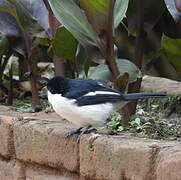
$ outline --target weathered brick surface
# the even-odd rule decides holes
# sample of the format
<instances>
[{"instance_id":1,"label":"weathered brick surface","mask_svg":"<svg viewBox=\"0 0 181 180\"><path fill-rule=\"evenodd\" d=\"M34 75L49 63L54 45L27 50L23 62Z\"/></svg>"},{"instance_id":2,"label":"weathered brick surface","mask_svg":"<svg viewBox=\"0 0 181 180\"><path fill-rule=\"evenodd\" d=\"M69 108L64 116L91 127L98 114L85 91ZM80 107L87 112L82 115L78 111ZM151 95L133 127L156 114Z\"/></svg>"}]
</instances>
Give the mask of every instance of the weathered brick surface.
<instances>
[{"instance_id":1,"label":"weathered brick surface","mask_svg":"<svg viewBox=\"0 0 181 180\"><path fill-rule=\"evenodd\" d=\"M66 124L66 123L59 120L50 121L44 120L27 120L29 119L15 122L14 129L14 140L16 157L21 160L26 161L35 162L40 164L44 164L53 167L60 168L64 168L71 171L78 171L79 166L78 163L78 145L76 142L76 137L65 138L65 134L68 130L66 126L71 126Z\"/></svg>"},{"instance_id":2,"label":"weathered brick surface","mask_svg":"<svg viewBox=\"0 0 181 180\"><path fill-rule=\"evenodd\" d=\"M53 170L49 170L36 167L26 167L26 180L79 180L78 176L74 175L76 176L72 175L63 173L61 174Z\"/></svg>"},{"instance_id":3,"label":"weathered brick surface","mask_svg":"<svg viewBox=\"0 0 181 180\"><path fill-rule=\"evenodd\" d=\"M0 115L0 155L2 155L6 157L11 157L9 156L13 155L14 151L13 138L13 133L12 124L13 122L11 117L7 116Z\"/></svg>"},{"instance_id":4,"label":"weathered brick surface","mask_svg":"<svg viewBox=\"0 0 181 180\"><path fill-rule=\"evenodd\" d=\"M87 138L82 138L80 146L80 171L81 175L92 178L101 179L112 180L129 179L138 180L142 180L151 179L152 177L151 170L152 172L152 156L151 151L152 153L152 147L154 147L157 142L153 141L139 140L132 138L128 139L119 137L104 137L99 137L93 142ZM91 135L89 138L91 139Z\"/></svg>"},{"instance_id":5,"label":"weathered brick surface","mask_svg":"<svg viewBox=\"0 0 181 180\"><path fill-rule=\"evenodd\" d=\"M79 145L76 141L76 136L65 138L65 133L69 130L74 128L71 124L56 117L51 120L44 120L27 118L21 119L16 118L12 123L12 117L0 116L0 180L25 180L25 175L27 180L63 180L82 179L117 180L123 179L136 180L181 180L181 142L173 141L172 142L151 140L131 137L126 134L123 134L119 136L108 136L91 134L82 136ZM81 178L78 176L80 167ZM23 166L23 161L25 161L26 166ZM72 172L67 174L67 170ZM14 160L16 158L22 161Z\"/></svg>"},{"instance_id":6,"label":"weathered brick surface","mask_svg":"<svg viewBox=\"0 0 181 180\"><path fill-rule=\"evenodd\" d=\"M174 146L169 146L160 150L160 152L157 158L156 165L156 179L161 180L181 180L181 145L180 143L176 143L178 144ZM177 145L180 144L180 146Z\"/></svg>"},{"instance_id":7,"label":"weathered brick surface","mask_svg":"<svg viewBox=\"0 0 181 180\"><path fill-rule=\"evenodd\" d=\"M0 159L0 180L24 180L25 178L23 171L23 165L19 162L15 160L10 160L12 161L3 160L1 157Z\"/></svg>"}]
</instances>

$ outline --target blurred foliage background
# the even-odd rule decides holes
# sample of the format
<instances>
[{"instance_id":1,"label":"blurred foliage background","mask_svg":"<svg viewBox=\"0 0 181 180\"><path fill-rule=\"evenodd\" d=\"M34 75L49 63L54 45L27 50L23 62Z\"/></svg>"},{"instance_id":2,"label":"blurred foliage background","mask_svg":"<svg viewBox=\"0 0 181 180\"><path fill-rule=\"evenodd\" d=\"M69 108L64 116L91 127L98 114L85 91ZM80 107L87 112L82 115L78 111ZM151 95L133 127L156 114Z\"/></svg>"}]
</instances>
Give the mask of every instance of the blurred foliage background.
<instances>
[{"instance_id":1,"label":"blurred foliage background","mask_svg":"<svg viewBox=\"0 0 181 180\"><path fill-rule=\"evenodd\" d=\"M142 74L146 74L163 77L179 81L181 80L181 1L177 0L90 0L0 0L0 102L10 105L13 105L13 98L24 98L30 95L32 96L32 103L37 110L41 105L39 92L49 79L55 75L60 75L75 78L89 78L113 82L113 86L122 92L139 92L142 79ZM124 109L126 121L127 123L131 115L135 113L136 103L131 103Z\"/></svg>"}]
</instances>

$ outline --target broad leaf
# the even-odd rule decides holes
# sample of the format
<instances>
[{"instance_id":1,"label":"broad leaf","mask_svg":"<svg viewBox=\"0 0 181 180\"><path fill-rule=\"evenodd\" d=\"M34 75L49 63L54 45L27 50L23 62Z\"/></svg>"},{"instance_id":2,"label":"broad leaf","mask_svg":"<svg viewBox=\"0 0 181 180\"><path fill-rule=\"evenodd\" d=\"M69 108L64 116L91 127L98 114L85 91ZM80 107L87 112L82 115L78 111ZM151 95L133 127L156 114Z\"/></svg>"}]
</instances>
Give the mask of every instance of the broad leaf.
<instances>
[{"instance_id":1,"label":"broad leaf","mask_svg":"<svg viewBox=\"0 0 181 180\"><path fill-rule=\"evenodd\" d=\"M162 39L162 47L166 56L168 60L175 68L178 72L181 72L181 39L173 39L166 36L163 36Z\"/></svg>"},{"instance_id":2,"label":"broad leaf","mask_svg":"<svg viewBox=\"0 0 181 180\"><path fill-rule=\"evenodd\" d=\"M94 46L86 46L85 48L87 55L91 61L96 62L94 63L100 64L105 62L105 59L102 58L104 58L101 53L99 49L100 48L98 48Z\"/></svg>"},{"instance_id":3,"label":"broad leaf","mask_svg":"<svg viewBox=\"0 0 181 180\"><path fill-rule=\"evenodd\" d=\"M129 0L116 0L114 10L114 28L115 28L120 24L122 20L125 16L128 6Z\"/></svg>"},{"instance_id":4,"label":"broad leaf","mask_svg":"<svg viewBox=\"0 0 181 180\"><path fill-rule=\"evenodd\" d=\"M44 38L38 37L34 39L35 42L40 45L45 46L49 46L50 44L50 39L48 38Z\"/></svg>"},{"instance_id":5,"label":"broad leaf","mask_svg":"<svg viewBox=\"0 0 181 180\"><path fill-rule=\"evenodd\" d=\"M162 0L158 2L158 0L143 0L145 1L132 0L130 4L129 2L129 7L127 13L128 21L128 25L129 31L132 35L136 35L137 34L138 20L139 19L138 16L140 14L136 12L139 11L138 6L140 1L142 3L143 11L143 25L145 32L149 33L158 21L159 19L162 15L165 10L165 8L164 1Z\"/></svg>"},{"instance_id":6,"label":"broad leaf","mask_svg":"<svg viewBox=\"0 0 181 180\"><path fill-rule=\"evenodd\" d=\"M159 24L159 29L166 35L172 38L181 38L181 11L180 13L177 7L175 6L180 4L175 0L175 2L172 0L164 0L166 5L166 10L160 20L158 24ZM174 3L177 2L177 4Z\"/></svg>"},{"instance_id":7,"label":"broad leaf","mask_svg":"<svg viewBox=\"0 0 181 180\"><path fill-rule=\"evenodd\" d=\"M166 4L168 10L172 16L176 23L179 27L180 29L181 27L181 11L180 13L176 7L175 2L172 0L165 0L165 4Z\"/></svg>"},{"instance_id":8,"label":"broad leaf","mask_svg":"<svg viewBox=\"0 0 181 180\"><path fill-rule=\"evenodd\" d=\"M84 9L89 21L94 28L97 32L98 34L102 34L107 28L108 19L109 7L110 0L80 0L80 5L82 9ZM129 0L117 0L115 1L114 12L114 28L116 28L120 23L125 16L126 10L127 12L128 4Z\"/></svg>"},{"instance_id":9,"label":"broad leaf","mask_svg":"<svg viewBox=\"0 0 181 180\"><path fill-rule=\"evenodd\" d=\"M172 16L169 12L170 11L166 10L160 19L157 26L165 35L170 37L173 38L181 38L181 28L179 28Z\"/></svg>"},{"instance_id":10,"label":"broad leaf","mask_svg":"<svg viewBox=\"0 0 181 180\"><path fill-rule=\"evenodd\" d=\"M48 10L47 10L43 1L44 0L18 0L26 9L32 16L41 27L43 27L44 30L48 33L49 33L49 19Z\"/></svg>"},{"instance_id":11,"label":"broad leaf","mask_svg":"<svg viewBox=\"0 0 181 180\"><path fill-rule=\"evenodd\" d=\"M85 11L85 13L89 21L94 28L97 32L98 34L102 34L107 29L107 25L109 9L109 4L110 0L80 0L80 4L81 8Z\"/></svg>"},{"instance_id":12,"label":"broad leaf","mask_svg":"<svg viewBox=\"0 0 181 180\"><path fill-rule=\"evenodd\" d=\"M8 37L20 37L21 35L21 31L16 20L12 15L7 12L0 11L0 32Z\"/></svg>"},{"instance_id":13,"label":"broad leaf","mask_svg":"<svg viewBox=\"0 0 181 180\"><path fill-rule=\"evenodd\" d=\"M62 24L67 28L82 45L93 45L99 47L100 47L100 44L98 36L89 23L84 13L83 12L77 5L73 0L49 0L49 5L50 3L51 8L54 13L56 17L60 22Z\"/></svg>"},{"instance_id":14,"label":"broad leaf","mask_svg":"<svg viewBox=\"0 0 181 180\"><path fill-rule=\"evenodd\" d=\"M3 0L1 0L0 3L0 33L1 33L9 37L20 37L21 35L20 29L17 22L15 18L16 12L13 5Z\"/></svg>"},{"instance_id":15,"label":"broad leaf","mask_svg":"<svg viewBox=\"0 0 181 180\"><path fill-rule=\"evenodd\" d=\"M118 88L120 92L125 92L126 89L129 82L129 73L125 72L124 74L119 76L116 81L116 85Z\"/></svg>"},{"instance_id":16,"label":"broad leaf","mask_svg":"<svg viewBox=\"0 0 181 180\"><path fill-rule=\"evenodd\" d=\"M43 28L39 25L37 21L28 10L20 1L16 0L6 0L11 3L15 6L16 10L16 19L21 25L21 26L26 32L31 33L33 34L38 33L43 31Z\"/></svg>"},{"instance_id":17,"label":"broad leaf","mask_svg":"<svg viewBox=\"0 0 181 180\"><path fill-rule=\"evenodd\" d=\"M175 0L175 5L178 11L181 13L181 1L179 0Z\"/></svg>"},{"instance_id":18,"label":"broad leaf","mask_svg":"<svg viewBox=\"0 0 181 180\"><path fill-rule=\"evenodd\" d=\"M76 54L77 46L78 42L68 30L64 27L59 27L61 28L58 28L54 39L52 44L53 50L56 56L63 58L67 60L69 60L74 61Z\"/></svg>"},{"instance_id":19,"label":"broad leaf","mask_svg":"<svg viewBox=\"0 0 181 180\"><path fill-rule=\"evenodd\" d=\"M136 67L137 66L130 61L125 59L119 59L117 60L117 64L121 77L124 73L128 73L129 75L129 82L133 82L134 81L141 76L141 74L140 70ZM112 76L110 71L109 70L107 65L105 64L100 64L92 70L88 76L89 78L102 80L109 81L107 80L111 81L112 80Z\"/></svg>"}]
</instances>

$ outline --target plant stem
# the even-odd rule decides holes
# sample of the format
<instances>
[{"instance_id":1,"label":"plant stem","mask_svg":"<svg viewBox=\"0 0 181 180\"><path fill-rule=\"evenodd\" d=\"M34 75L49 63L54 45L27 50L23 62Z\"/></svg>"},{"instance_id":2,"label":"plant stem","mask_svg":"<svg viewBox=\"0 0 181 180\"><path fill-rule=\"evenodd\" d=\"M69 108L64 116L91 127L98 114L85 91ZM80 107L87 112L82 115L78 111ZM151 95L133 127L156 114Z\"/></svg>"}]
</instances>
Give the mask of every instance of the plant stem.
<instances>
[{"instance_id":1,"label":"plant stem","mask_svg":"<svg viewBox=\"0 0 181 180\"><path fill-rule=\"evenodd\" d=\"M37 62L35 60L36 55L35 50L37 48L33 48L32 46L32 42L28 35L25 31L22 31L23 36L25 44L25 51L26 53L25 58L26 56L28 70L30 74L30 80L32 95L32 103L35 109L39 107L41 105L40 100L38 95L37 80L37 76L36 78L37 72L36 73L37 66Z\"/></svg>"},{"instance_id":2,"label":"plant stem","mask_svg":"<svg viewBox=\"0 0 181 180\"><path fill-rule=\"evenodd\" d=\"M13 103L13 66L12 63L9 71L9 83L8 92L7 105L12 105Z\"/></svg>"},{"instance_id":3,"label":"plant stem","mask_svg":"<svg viewBox=\"0 0 181 180\"><path fill-rule=\"evenodd\" d=\"M52 39L55 37L56 31L57 29L60 25L59 21L56 19L53 13L49 4L48 0L43 0L44 3L49 13L49 19L50 31L50 35ZM56 57L53 57L53 61L55 68L55 73L56 75L65 76L66 72L65 73L66 69L66 62L65 64L64 59Z\"/></svg>"},{"instance_id":4,"label":"plant stem","mask_svg":"<svg viewBox=\"0 0 181 180\"><path fill-rule=\"evenodd\" d=\"M107 35L106 33L107 37L106 50L106 61L110 71L111 71L113 78L114 84L115 84L117 76L119 75L119 71L117 66L115 58L114 45L114 18L113 16L115 0L110 0L109 7L108 23L107 26Z\"/></svg>"},{"instance_id":5,"label":"plant stem","mask_svg":"<svg viewBox=\"0 0 181 180\"><path fill-rule=\"evenodd\" d=\"M27 64L25 57L19 54L18 54L19 68L19 79L21 82L24 78L24 75L27 71L28 73Z\"/></svg>"},{"instance_id":6,"label":"plant stem","mask_svg":"<svg viewBox=\"0 0 181 180\"><path fill-rule=\"evenodd\" d=\"M144 30L144 6L143 8L144 1L142 0L137 0L137 26L138 24L137 33L136 42L135 55L134 62L141 71L142 67L142 64L144 52L144 48L146 36L146 32ZM128 103L126 107L124 108L128 108L129 111L125 110L124 113L124 118L123 122L124 126L127 126L130 120L131 116L131 115L135 114L136 111L137 101L133 102ZM138 78L136 82L131 83L128 88L128 93L140 92L141 82L142 82L142 78Z\"/></svg>"},{"instance_id":7,"label":"plant stem","mask_svg":"<svg viewBox=\"0 0 181 180\"><path fill-rule=\"evenodd\" d=\"M28 64L28 70L30 73L30 81L31 85L32 97L32 104L33 104L35 108L40 106L41 105L38 93L37 82L37 61L36 57L37 53L36 48L33 48L31 51L31 55L28 59L27 64L28 62L27 66Z\"/></svg>"}]
</instances>

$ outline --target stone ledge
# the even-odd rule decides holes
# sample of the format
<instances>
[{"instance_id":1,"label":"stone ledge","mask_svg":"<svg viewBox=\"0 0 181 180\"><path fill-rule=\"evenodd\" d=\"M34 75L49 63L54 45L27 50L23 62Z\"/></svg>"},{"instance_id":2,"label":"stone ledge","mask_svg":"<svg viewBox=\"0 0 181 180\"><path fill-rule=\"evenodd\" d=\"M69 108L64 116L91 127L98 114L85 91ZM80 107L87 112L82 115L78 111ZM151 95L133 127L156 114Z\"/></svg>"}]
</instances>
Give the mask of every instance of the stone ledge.
<instances>
[{"instance_id":1,"label":"stone ledge","mask_svg":"<svg viewBox=\"0 0 181 180\"><path fill-rule=\"evenodd\" d=\"M0 159L0 174L8 174L9 177L16 177L20 176L21 167L17 164L18 160L30 164L35 163L39 164L43 167L51 167L61 172L66 170L72 173L75 172L80 175L81 179L93 179L118 180L123 178L127 179L142 180L161 180L180 179L181 175L180 166L181 168L181 142L171 141L162 141L132 137L124 133L117 136L111 136L92 134L82 136L78 145L76 142L76 136L65 138L64 133L73 128L71 124L59 119L44 120L28 118L14 118L13 123L11 116L0 116L1 121L5 127L10 124L13 131L10 141L14 141L15 149L13 156L8 154L9 153L2 155L11 159ZM31 167L25 169L27 178L41 180L45 176L54 178L56 180L63 178L63 179L67 179L67 177L49 173L49 171L40 171ZM0 139L1 146L7 146L7 141ZM8 136L9 129L4 128L4 133ZM17 161L11 160L12 157L16 157ZM7 173L4 166L9 169ZM1 128L2 123L0 125Z\"/></svg>"},{"instance_id":2,"label":"stone ledge","mask_svg":"<svg viewBox=\"0 0 181 180\"><path fill-rule=\"evenodd\" d=\"M26 180L79 180L79 176L75 174L72 174L67 172L57 171L57 169L55 169L44 167L43 168L37 165L31 164L26 164L25 170L25 174Z\"/></svg>"},{"instance_id":3,"label":"stone ledge","mask_svg":"<svg viewBox=\"0 0 181 180\"><path fill-rule=\"evenodd\" d=\"M7 157L5 158L10 158L14 153L14 148L13 133L12 122L13 124L12 117L8 116L0 116L0 155Z\"/></svg>"},{"instance_id":4,"label":"stone ledge","mask_svg":"<svg viewBox=\"0 0 181 180\"><path fill-rule=\"evenodd\" d=\"M156 179L167 180L180 180L181 178L181 145L179 144L177 144L171 148L167 147L166 147L163 149L161 149L156 160Z\"/></svg>"},{"instance_id":5,"label":"stone ledge","mask_svg":"<svg viewBox=\"0 0 181 180\"><path fill-rule=\"evenodd\" d=\"M24 180L25 178L24 179L24 174L22 164L18 161L14 159L12 160L6 160L0 157L0 179L3 180Z\"/></svg>"},{"instance_id":6,"label":"stone ledge","mask_svg":"<svg viewBox=\"0 0 181 180\"><path fill-rule=\"evenodd\" d=\"M67 126L62 120L58 121L29 119L25 119L21 121L17 120L14 124L14 136L15 154L17 159L28 162L36 162L36 163L54 167L59 169L64 168L72 172L79 172L79 161L78 152L79 150L78 145L76 142L76 136L68 138L65 137L65 133L70 130Z\"/></svg>"},{"instance_id":7,"label":"stone ledge","mask_svg":"<svg viewBox=\"0 0 181 180\"><path fill-rule=\"evenodd\" d=\"M148 76L144 76L143 78L142 87L141 85L141 90L145 92L165 92L169 95L176 96L181 96L181 82L176 81L164 78Z\"/></svg>"},{"instance_id":8,"label":"stone ledge","mask_svg":"<svg viewBox=\"0 0 181 180\"><path fill-rule=\"evenodd\" d=\"M87 135L81 139L80 150L80 173L82 176L91 177L96 179L113 180L125 179L144 180L171 180L172 172L176 172L177 174L172 176L175 177L181 177L181 172L179 171L179 167L181 162L180 153L181 155L181 150L175 151L175 146L179 147L181 148L181 143L177 142L170 142L151 140L140 138L128 137L124 136L101 136L93 140L95 138ZM168 154L174 159L178 161L174 171L171 170L172 165L175 163L174 160L170 161L171 157L168 161L166 154L161 154L159 153L167 149ZM169 173L165 165L164 166L167 158L167 167L170 166L170 170ZM157 160L160 155L162 157L162 161ZM164 173L164 178L161 178L160 171L162 171L162 176ZM166 176L165 174L169 174L171 176ZM174 154L170 153L173 152Z\"/></svg>"}]
</instances>

